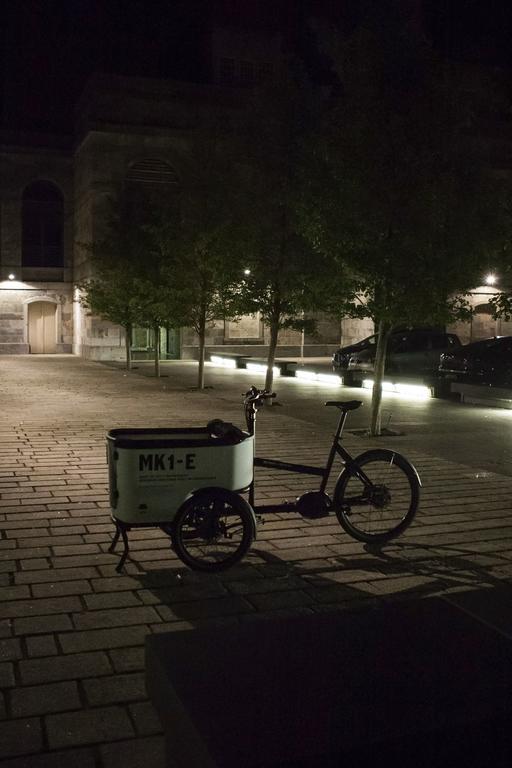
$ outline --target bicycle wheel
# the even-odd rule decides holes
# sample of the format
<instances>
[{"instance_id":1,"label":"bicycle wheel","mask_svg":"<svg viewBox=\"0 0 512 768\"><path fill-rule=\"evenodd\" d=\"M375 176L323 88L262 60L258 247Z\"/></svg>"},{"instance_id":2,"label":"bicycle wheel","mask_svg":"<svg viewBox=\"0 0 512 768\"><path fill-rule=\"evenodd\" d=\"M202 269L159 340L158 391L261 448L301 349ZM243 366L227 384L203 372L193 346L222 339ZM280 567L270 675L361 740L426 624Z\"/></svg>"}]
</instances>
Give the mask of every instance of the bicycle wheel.
<instances>
[{"instance_id":1,"label":"bicycle wheel","mask_svg":"<svg viewBox=\"0 0 512 768\"><path fill-rule=\"evenodd\" d=\"M250 505L237 494L228 490L215 488L201 490L195 494L180 507L173 522L173 540L175 551L182 561L192 569L214 572L228 568L237 562L246 554L255 536L256 527L254 513Z\"/></svg>"},{"instance_id":2,"label":"bicycle wheel","mask_svg":"<svg viewBox=\"0 0 512 768\"><path fill-rule=\"evenodd\" d=\"M334 491L333 504L339 522L346 532L359 541L378 544L383 543L401 534L411 523L417 510L419 502L420 481L415 468L402 455L389 450L382 449L367 451L356 458L353 465L343 471L338 480ZM364 477L359 474L358 469L362 470Z\"/></svg>"}]
</instances>

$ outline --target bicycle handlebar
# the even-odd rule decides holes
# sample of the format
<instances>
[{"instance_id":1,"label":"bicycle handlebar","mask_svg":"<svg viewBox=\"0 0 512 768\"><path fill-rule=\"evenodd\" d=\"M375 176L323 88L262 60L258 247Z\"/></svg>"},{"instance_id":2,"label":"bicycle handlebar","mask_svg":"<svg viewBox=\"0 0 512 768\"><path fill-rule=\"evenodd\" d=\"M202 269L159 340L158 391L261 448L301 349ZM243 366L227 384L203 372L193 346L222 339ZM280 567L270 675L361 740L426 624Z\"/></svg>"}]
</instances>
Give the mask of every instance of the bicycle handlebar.
<instances>
[{"instance_id":1,"label":"bicycle handlebar","mask_svg":"<svg viewBox=\"0 0 512 768\"><path fill-rule=\"evenodd\" d=\"M276 397L276 393L265 390L259 390L253 385L246 393L242 393L243 397L245 398L244 402L245 404L256 403L260 403L267 399L271 399Z\"/></svg>"}]
</instances>

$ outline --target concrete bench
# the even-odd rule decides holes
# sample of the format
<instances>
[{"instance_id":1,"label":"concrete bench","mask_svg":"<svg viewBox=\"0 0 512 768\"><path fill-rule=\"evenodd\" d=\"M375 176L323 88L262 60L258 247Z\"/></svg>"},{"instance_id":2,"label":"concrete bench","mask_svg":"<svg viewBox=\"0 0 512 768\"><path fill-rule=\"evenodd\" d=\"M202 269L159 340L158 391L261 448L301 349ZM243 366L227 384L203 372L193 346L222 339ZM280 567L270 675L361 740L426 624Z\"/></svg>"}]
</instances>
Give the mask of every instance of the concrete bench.
<instances>
[{"instance_id":1,"label":"concrete bench","mask_svg":"<svg viewBox=\"0 0 512 768\"><path fill-rule=\"evenodd\" d=\"M244 356L236 353L222 352L213 352L207 354L207 360L214 363L217 361L231 361L235 363L234 367L239 368L243 368L244 366L243 362L246 358Z\"/></svg>"},{"instance_id":2,"label":"concrete bench","mask_svg":"<svg viewBox=\"0 0 512 768\"><path fill-rule=\"evenodd\" d=\"M296 361L276 359L273 365L279 369L282 376L293 376L296 365ZM247 369L247 364L255 364L259 366L264 370L266 370L267 362L266 358L244 357L243 360L243 364Z\"/></svg>"},{"instance_id":3,"label":"concrete bench","mask_svg":"<svg viewBox=\"0 0 512 768\"><path fill-rule=\"evenodd\" d=\"M380 764L425 766L454 764L493 765L498 757L512 752L512 737L507 718L512 714L510 688L512 681L512 646L509 639L444 600L436 598L390 604L384 609L355 613L344 611L282 619L260 619L229 627L150 635L146 643L146 671L148 692L158 711L166 733L167 765L176 768L329 768L342 765L375 766L376 755Z\"/></svg>"},{"instance_id":4,"label":"concrete bench","mask_svg":"<svg viewBox=\"0 0 512 768\"><path fill-rule=\"evenodd\" d=\"M460 395L460 402L465 403L484 405L492 407L499 407L508 409L512 409L512 389L508 389L475 384L469 384L457 382L451 382L451 392Z\"/></svg>"}]
</instances>

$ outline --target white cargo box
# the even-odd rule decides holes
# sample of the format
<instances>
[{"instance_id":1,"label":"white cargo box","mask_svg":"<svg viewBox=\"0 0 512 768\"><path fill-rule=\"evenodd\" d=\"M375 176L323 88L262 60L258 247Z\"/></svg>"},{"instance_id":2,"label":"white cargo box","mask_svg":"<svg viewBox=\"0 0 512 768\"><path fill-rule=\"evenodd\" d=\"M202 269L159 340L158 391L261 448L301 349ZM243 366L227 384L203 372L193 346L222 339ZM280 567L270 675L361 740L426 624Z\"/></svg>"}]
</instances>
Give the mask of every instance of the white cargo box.
<instances>
[{"instance_id":1,"label":"white cargo box","mask_svg":"<svg viewBox=\"0 0 512 768\"><path fill-rule=\"evenodd\" d=\"M222 438L213 437L203 428L174 429L113 429L107 435L107 456L109 467L110 500L113 517L128 524L162 523L171 522L180 506L194 490L206 487L219 487L235 491L246 490L253 480L254 437L249 435L236 444Z\"/></svg>"}]
</instances>

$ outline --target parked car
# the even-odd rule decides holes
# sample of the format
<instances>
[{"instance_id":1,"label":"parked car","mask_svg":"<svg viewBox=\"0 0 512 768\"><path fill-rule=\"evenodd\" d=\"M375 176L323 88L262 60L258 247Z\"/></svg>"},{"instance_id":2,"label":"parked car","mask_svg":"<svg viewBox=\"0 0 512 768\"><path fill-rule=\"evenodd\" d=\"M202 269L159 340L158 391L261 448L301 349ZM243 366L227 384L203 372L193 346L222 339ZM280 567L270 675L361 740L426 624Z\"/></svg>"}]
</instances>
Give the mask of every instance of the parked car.
<instances>
[{"instance_id":1,"label":"parked car","mask_svg":"<svg viewBox=\"0 0 512 768\"><path fill-rule=\"evenodd\" d=\"M333 369L337 371L345 371L348 367L350 358L353 354L363 350L375 347L377 343L378 334L373 334L353 344L342 347L335 352L332 357L332 361ZM398 327L392 332L391 337L392 338L396 335L401 335L408 329L404 327Z\"/></svg>"},{"instance_id":2,"label":"parked car","mask_svg":"<svg viewBox=\"0 0 512 768\"><path fill-rule=\"evenodd\" d=\"M485 339L468 344L442 354L438 371L439 377L446 381L465 381L469 383L479 383L497 386L512 386L512 335Z\"/></svg>"},{"instance_id":3,"label":"parked car","mask_svg":"<svg viewBox=\"0 0 512 768\"><path fill-rule=\"evenodd\" d=\"M389 340L386 361L386 373L421 375L435 374L438 368L441 354L450 350L457 350L461 345L460 340L455 334L447 333L442 330L433 328L413 328L408 330L394 331ZM376 342L354 353L350 357L347 369L348 376L350 383L359 383L367 374L373 374L376 349Z\"/></svg>"},{"instance_id":4,"label":"parked car","mask_svg":"<svg viewBox=\"0 0 512 768\"><path fill-rule=\"evenodd\" d=\"M350 358L352 354L367 348L377 343L377 334L374 334L365 338L360 341L350 345L343 346L334 353L332 357L332 366L335 371L342 371L347 369Z\"/></svg>"}]
</instances>

